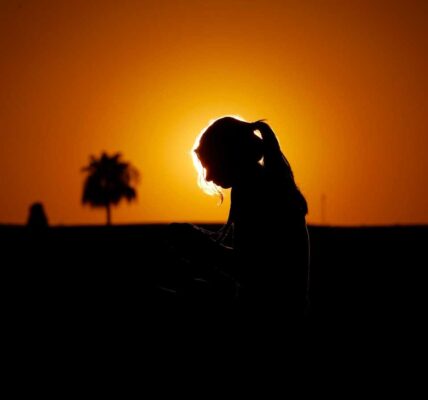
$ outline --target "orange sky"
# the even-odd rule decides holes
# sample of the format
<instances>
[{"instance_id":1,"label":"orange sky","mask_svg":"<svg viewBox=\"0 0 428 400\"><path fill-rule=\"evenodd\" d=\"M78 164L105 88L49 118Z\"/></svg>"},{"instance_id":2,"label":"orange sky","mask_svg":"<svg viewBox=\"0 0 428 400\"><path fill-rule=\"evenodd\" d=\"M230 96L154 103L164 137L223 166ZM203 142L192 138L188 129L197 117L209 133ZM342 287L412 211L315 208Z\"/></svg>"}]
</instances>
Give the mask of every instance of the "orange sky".
<instances>
[{"instance_id":1,"label":"orange sky","mask_svg":"<svg viewBox=\"0 0 428 400\"><path fill-rule=\"evenodd\" d=\"M266 118L278 135L284 152L292 165L297 182L309 202L308 222L339 225L428 223L428 187L425 175L428 171L428 99L428 1L366 1L170 0L110 0L9 0L0 2L0 223L25 223L30 202L38 200L44 202L51 224L105 223L105 211L82 207L80 201L84 176L79 169L88 162L90 154L119 151L141 171L138 203L124 204L113 210L113 222L225 221L228 210L228 201L217 208L217 200L202 193L198 187L189 151L197 134L211 119L227 114L238 114L248 120ZM323 193L326 199L323 222L321 203Z\"/></svg>"}]
</instances>

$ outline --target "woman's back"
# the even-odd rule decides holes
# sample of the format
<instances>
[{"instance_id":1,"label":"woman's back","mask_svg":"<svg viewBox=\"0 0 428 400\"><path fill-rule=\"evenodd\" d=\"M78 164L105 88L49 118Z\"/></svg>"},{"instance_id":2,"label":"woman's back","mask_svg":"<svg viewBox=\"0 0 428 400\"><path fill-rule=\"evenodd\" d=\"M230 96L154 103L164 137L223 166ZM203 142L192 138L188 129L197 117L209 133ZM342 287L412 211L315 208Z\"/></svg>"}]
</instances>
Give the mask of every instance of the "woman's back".
<instances>
[{"instance_id":1,"label":"woman's back","mask_svg":"<svg viewBox=\"0 0 428 400\"><path fill-rule=\"evenodd\" d=\"M248 301L255 302L261 304L265 303L272 307L289 307L303 309L305 305L307 291L309 258L309 245L304 213L296 213L292 199L286 196L266 178L264 171L260 169L253 176L251 180L232 189L232 207L234 230L234 246L238 255L237 259L239 275L242 285L241 295Z\"/></svg>"}]
</instances>

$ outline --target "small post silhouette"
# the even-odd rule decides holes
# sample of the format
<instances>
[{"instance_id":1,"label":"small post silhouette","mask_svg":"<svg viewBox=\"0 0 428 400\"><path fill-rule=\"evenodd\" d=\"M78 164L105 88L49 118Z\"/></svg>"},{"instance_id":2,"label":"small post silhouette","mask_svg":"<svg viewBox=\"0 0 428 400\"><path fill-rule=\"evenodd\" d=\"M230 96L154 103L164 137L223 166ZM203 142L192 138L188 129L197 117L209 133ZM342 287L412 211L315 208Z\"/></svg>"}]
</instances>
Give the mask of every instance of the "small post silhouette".
<instances>
[{"instance_id":1,"label":"small post silhouette","mask_svg":"<svg viewBox=\"0 0 428 400\"><path fill-rule=\"evenodd\" d=\"M36 202L32 204L31 204L29 209L29 213L27 221L27 226L33 229L42 229L48 227L48 221L44 207L42 203L40 202Z\"/></svg>"}]
</instances>

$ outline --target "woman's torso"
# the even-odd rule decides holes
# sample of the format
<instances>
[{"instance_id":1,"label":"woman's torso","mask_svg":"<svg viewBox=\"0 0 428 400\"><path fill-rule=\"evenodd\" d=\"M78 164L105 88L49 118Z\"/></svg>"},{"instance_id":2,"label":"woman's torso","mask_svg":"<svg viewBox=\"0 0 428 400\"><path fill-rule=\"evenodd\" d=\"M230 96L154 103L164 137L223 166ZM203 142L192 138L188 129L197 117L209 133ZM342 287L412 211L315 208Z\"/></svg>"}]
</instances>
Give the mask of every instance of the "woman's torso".
<instances>
[{"instance_id":1,"label":"woman's torso","mask_svg":"<svg viewBox=\"0 0 428 400\"><path fill-rule=\"evenodd\" d=\"M238 257L240 276L244 293L257 299L286 300L290 305L294 302L299 304L305 301L308 281L309 255L309 243L304 213L300 212L293 204L293 200L267 181L261 172L247 185L241 185L232 189L232 206L234 229L234 244Z\"/></svg>"}]
</instances>

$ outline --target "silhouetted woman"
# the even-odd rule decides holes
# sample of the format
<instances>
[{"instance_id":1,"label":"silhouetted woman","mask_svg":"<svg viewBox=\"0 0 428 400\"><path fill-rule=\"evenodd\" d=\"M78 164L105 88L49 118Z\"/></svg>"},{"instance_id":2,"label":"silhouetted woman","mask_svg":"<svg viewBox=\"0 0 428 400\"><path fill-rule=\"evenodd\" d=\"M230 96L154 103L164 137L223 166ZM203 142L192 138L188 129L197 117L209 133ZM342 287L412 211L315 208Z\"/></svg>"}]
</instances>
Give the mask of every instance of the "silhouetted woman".
<instances>
[{"instance_id":1,"label":"silhouetted woman","mask_svg":"<svg viewBox=\"0 0 428 400\"><path fill-rule=\"evenodd\" d=\"M212 193L221 193L221 188L231 188L231 204L228 220L217 236L210 235L211 239L219 244L218 248L223 249L222 243L232 229L232 249L224 248L224 255L229 261L224 263L226 271L239 282L239 302L251 315L261 318L299 317L303 314L306 306L309 268L309 241L305 218L308 210L306 200L296 185L290 165L281 150L277 138L268 124L262 121L250 123L231 117L224 117L213 122L202 134L195 144L194 151L196 165L200 164L200 183Z\"/></svg>"}]
</instances>

